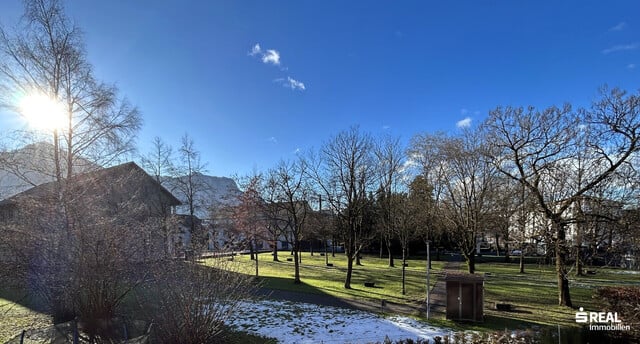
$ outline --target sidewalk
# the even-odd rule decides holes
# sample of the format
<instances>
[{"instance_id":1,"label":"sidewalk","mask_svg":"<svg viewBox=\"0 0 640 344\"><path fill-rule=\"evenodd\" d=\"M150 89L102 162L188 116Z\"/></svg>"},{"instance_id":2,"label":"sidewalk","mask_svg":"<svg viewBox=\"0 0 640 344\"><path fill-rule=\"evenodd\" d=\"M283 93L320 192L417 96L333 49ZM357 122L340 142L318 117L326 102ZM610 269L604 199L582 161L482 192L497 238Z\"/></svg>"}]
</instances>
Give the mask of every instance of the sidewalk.
<instances>
[{"instance_id":1,"label":"sidewalk","mask_svg":"<svg viewBox=\"0 0 640 344\"><path fill-rule=\"evenodd\" d=\"M433 316L433 315L444 316L446 311L446 288L445 277L447 271L459 271L462 262L456 261L450 261L446 262L442 274L439 274L439 278L434 286L431 290L430 297L430 315ZM426 313L426 304L423 311Z\"/></svg>"}]
</instances>

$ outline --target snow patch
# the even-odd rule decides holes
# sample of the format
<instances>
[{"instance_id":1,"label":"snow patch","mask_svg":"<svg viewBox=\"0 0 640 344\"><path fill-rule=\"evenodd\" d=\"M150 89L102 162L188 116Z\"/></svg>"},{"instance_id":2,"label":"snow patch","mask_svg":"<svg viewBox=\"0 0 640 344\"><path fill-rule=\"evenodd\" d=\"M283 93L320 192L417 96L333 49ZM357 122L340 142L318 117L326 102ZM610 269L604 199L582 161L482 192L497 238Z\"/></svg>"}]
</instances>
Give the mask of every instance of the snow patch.
<instances>
[{"instance_id":1,"label":"snow patch","mask_svg":"<svg viewBox=\"0 0 640 344\"><path fill-rule=\"evenodd\" d=\"M229 321L229 325L239 330L267 337L275 338L281 343L370 343L383 342L387 336L392 341L404 339L427 339L432 340L436 335L441 337L454 333L449 329L436 327L414 319L402 316L394 316L387 318L373 313L357 310L284 301L264 300L253 302L242 302L237 310Z\"/></svg>"}]
</instances>

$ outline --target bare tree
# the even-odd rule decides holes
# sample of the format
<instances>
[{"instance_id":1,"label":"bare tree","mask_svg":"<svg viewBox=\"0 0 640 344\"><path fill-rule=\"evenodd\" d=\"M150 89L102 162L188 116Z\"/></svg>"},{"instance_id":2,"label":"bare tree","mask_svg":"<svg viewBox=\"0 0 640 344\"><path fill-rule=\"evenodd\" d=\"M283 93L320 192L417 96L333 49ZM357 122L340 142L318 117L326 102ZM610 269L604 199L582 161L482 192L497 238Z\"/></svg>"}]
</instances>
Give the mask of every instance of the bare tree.
<instances>
[{"instance_id":1,"label":"bare tree","mask_svg":"<svg viewBox=\"0 0 640 344\"><path fill-rule=\"evenodd\" d=\"M398 186L401 176L400 174L404 157L404 153L398 138L392 138L387 136L376 142L374 151L378 164L380 179L380 184L378 192L379 196L378 201L380 216L379 216L381 235L384 240L387 250L390 268L394 266L393 257L391 246L394 232L394 212L397 208L392 205L393 200L392 193L398 192Z\"/></svg>"},{"instance_id":2,"label":"bare tree","mask_svg":"<svg viewBox=\"0 0 640 344\"><path fill-rule=\"evenodd\" d=\"M246 178L246 180L240 183L244 191L239 197L239 204L233 208L233 228L238 238L249 248L251 259L255 261L255 273L258 277L259 269L259 263L258 254L259 246L266 237L266 229L271 223L265 213L265 203L261 195L261 186L262 174L254 173L253 175Z\"/></svg>"},{"instance_id":3,"label":"bare tree","mask_svg":"<svg viewBox=\"0 0 640 344\"><path fill-rule=\"evenodd\" d=\"M287 227L287 223L279 206L278 207L280 189L277 182L277 179L269 177L264 180L263 193L264 206L265 226L266 234L270 242L271 241L273 261L279 261L278 254L278 243L283 237L286 238L285 233Z\"/></svg>"},{"instance_id":4,"label":"bare tree","mask_svg":"<svg viewBox=\"0 0 640 344\"><path fill-rule=\"evenodd\" d=\"M492 154L493 162L502 173L524 185L531 193L544 216L550 223L553 232L558 284L558 301L560 305L571 306L567 265L569 247L566 236L568 211L578 199L597 187L608 183L613 174L625 167L637 153L640 136L640 97L615 89L610 91L603 89L601 99L595 102L591 108L574 112L568 105L562 108L553 107L540 111L533 108L498 108L492 112L484 125L491 141L497 149ZM582 168L575 168L577 152L585 155Z\"/></svg>"},{"instance_id":5,"label":"bare tree","mask_svg":"<svg viewBox=\"0 0 640 344\"><path fill-rule=\"evenodd\" d=\"M416 134L411 140L407 151L408 163L406 167L416 169L417 171L417 176L414 180L414 187L422 190L422 199L425 203L422 209L418 215L420 219L420 225L418 230L426 246L429 241L441 242L444 235L444 219L441 211L444 194L446 190L445 186L446 184L442 182L445 178L445 169L446 165L442 163L440 152L441 143L447 138L443 133L428 134ZM438 257L440 252L438 246L436 246ZM430 194L431 202L428 196Z\"/></svg>"},{"instance_id":6,"label":"bare tree","mask_svg":"<svg viewBox=\"0 0 640 344\"><path fill-rule=\"evenodd\" d=\"M278 212L285 225L284 232L288 235L293 246L294 260L294 283L300 283L300 243L306 233L307 228L311 211L309 204L311 189L308 182L307 164L302 158L292 162L281 161L276 167L269 172L269 183L275 185L276 191L276 202L271 204Z\"/></svg>"},{"instance_id":7,"label":"bare tree","mask_svg":"<svg viewBox=\"0 0 640 344\"><path fill-rule=\"evenodd\" d=\"M195 219L202 206L202 195L208 190L208 186L201 177L206 170L205 164L201 162L200 153L195 146L193 139L186 133L181 140L181 145L179 149L179 161L174 168L172 182L171 191L182 199L185 207L185 211L191 220L188 222L190 233L192 237L191 246L201 246L206 240L204 231Z\"/></svg>"},{"instance_id":8,"label":"bare tree","mask_svg":"<svg viewBox=\"0 0 640 344\"><path fill-rule=\"evenodd\" d=\"M484 232L491 213L490 202L496 182L495 168L483 157L484 141L475 132L465 131L462 137L448 140L442 143L442 162L445 166L446 177L444 181L446 190L443 205L444 215L463 255L467 261L469 273L475 273L475 259L477 242L480 235Z\"/></svg>"},{"instance_id":9,"label":"bare tree","mask_svg":"<svg viewBox=\"0 0 640 344\"><path fill-rule=\"evenodd\" d=\"M139 111L126 100L119 98L117 87L99 81L94 78L91 64L87 60L81 30L65 15L63 5L57 0L30 0L25 2L25 12L19 26L10 34L4 27L0 29L0 106L21 114L20 105L15 96L28 99L35 95L48 98L61 106L65 124L60 123L53 128L53 149L54 171L48 171L62 187L62 179L69 179L78 167L82 170L92 167L107 165L117 161L125 154L133 150L133 140L142 123ZM84 166L85 159L91 162L93 166ZM48 113L49 118L55 114Z\"/></svg>"},{"instance_id":10,"label":"bare tree","mask_svg":"<svg viewBox=\"0 0 640 344\"><path fill-rule=\"evenodd\" d=\"M415 238L417 234L414 218L417 215L410 206L410 202L406 193L395 192L387 196L391 199L385 200L390 209L391 217L390 216L391 224L390 229L396 236L400 242L402 254L402 272L401 276L402 284L402 294L405 295L406 291L405 287L407 259L409 242Z\"/></svg>"},{"instance_id":11,"label":"bare tree","mask_svg":"<svg viewBox=\"0 0 640 344\"><path fill-rule=\"evenodd\" d=\"M345 245L345 251L347 258L347 272L344 287L350 290L353 267L353 263L372 234L372 228L365 226L365 219L366 207L369 206L368 193L373 193L378 182L375 158L373 151L373 141L370 135L362 132L357 127L353 127L348 130L340 132L324 145L321 151L321 161L314 165L312 173L316 181L326 197L327 203L335 215L337 223L337 229L341 236Z\"/></svg>"},{"instance_id":12,"label":"bare tree","mask_svg":"<svg viewBox=\"0 0 640 344\"><path fill-rule=\"evenodd\" d=\"M174 164L173 150L171 146L164 142L160 137L156 136L152 141L152 149L147 154L140 157L142 165L141 165L149 174L155 178L158 183L164 186L166 185L166 177L171 176L174 172L176 168Z\"/></svg>"},{"instance_id":13,"label":"bare tree","mask_svg":"<svg viewBox=\"0 0 640 344\"><path fill-rule=\"evenodd\" d=\"M437 215L437 205L434 196L434 188L428 182L424 175L417 175L411 182L408 187L409 191L407 202L407 208L411 215L411 224L415 232L415 236L420 238L426 243L432 241L438 242L441 235L441 229L440 220ZM429 265L428 269L431 269L431 265Z\"/></svg>"},{"instance_id":14,"label":"bare tree","mask_svg":"<svg viewBox=\"0 0 640 344\"><path fill-rule=\"evenodd\" d=\"M160 185L166 188L171 188L168 182L168 177L174 173L175 169L173 157L172 147L167 144L159 137L155 137L152 142L152 150L148 153L140 157L142 166L156 181ZM161 204L162 198L158 194L159 200L159 211L162 212L162 231L166 249L166 253L170 254L173 250L171 237L176 226L169 223L170 217L169 207Z\"/></svg>"}]
</instances>

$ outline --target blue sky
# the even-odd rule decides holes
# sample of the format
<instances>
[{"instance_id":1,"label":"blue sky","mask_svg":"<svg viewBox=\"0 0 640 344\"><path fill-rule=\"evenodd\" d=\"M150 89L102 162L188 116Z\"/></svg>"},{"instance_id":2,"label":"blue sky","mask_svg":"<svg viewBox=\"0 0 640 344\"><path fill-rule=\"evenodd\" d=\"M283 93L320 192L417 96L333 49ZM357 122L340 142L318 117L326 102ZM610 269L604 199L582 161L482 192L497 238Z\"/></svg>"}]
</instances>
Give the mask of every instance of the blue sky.
<instances>
[{"instance_id":1,"label":"blue sky","mask_svg":"<svg viewBox=\"0 0 640 344\"><path fill-rule=\"evenodd\" d=\"M455 131L457 122L468 118L472 125L481 122L489 111L499 105L533 105L541 107L567 102L584 107L597 97L597 89L605 83L632 91L640 90L640 1L227 1L72 1L66 1L67 13L83 29L89 58L102 81L115 82L124 94L142 110L145 124L139 136L140 151L146 151L154 135L177 147L184 132L190 133L208 165L209 174L228 176L271 167L280 159L294 158L295 151L318 147L338 131L355 124L374 134L390 133L407 141L418 132ZM3 0L0 4L0 21L5 24L15 21L22 11L20 0ZM0 112L2 126L12 126L9 114Z\"/></svg>"}]
</instances>

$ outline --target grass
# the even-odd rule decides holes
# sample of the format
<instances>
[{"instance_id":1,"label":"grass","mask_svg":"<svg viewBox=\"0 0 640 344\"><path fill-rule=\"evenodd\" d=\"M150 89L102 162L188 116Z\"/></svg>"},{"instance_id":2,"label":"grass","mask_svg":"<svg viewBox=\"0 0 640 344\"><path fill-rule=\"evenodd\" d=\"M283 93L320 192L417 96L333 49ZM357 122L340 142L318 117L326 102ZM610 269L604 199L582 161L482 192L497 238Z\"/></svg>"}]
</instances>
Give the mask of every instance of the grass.
<instances>
[{"instance_id":1,"label":"grass","mask_svg":"<svg viewBox=\"0 0 640 344\"><path fill-rule=\"evenodd\" d=\"M344 289L344 279L346 275L346 257L342 253L328 259L335 266L325 267L325 257L304 252L300 269L302 284L293 284L294 264L285 260L290 257L288 252L279 253L280 262L273 262L270 253L261 254L259 260L259 275L267 288L318 294L326 294L340 298L369 300L378 302L382 299L399 303L412 304L425 301L425 259L409 259L407 270L407 295L401 295L401 261L396 260L396 267L390 269L387 265L387 259L382 259L372 256L365 256L361 266L354 266L352 289ZM476 265L477 273L486 273L485 286L485 322L481 324L461 324L442 319L429 319L434 325L447 326L456 329L493 330L516 329L535 325L546 326L552 325L575 326L575 309L557 305L557 282L554 266L539 264L537 259L532 259L525 267L526 274L519 274L519 268L516 260L512 263L494 262L499 259L489 259ZM638 285L638 275L620 273L618 269L606 268L587 268L584 270L595 270L597 274L570 278L571 295L574 306L596 311L602 310L602 306L592 297L596 288L611 285ZM242 272L249 274L255 274L254 262L245 255L239 255L234 261ZM516 309L511 312L496 311L493 306L496 302L511 303ZM444 263L436 260L433 264L432 286L442 271ZM365 288L362 284L366 281L376 281L376 288ZM465 269L467 265L461 263L461 269Z\"/></svg>"},{"instance_id":2,"label":"grass","mask_svg":"<svg viewBox=\"0 0 640 344\"><path fill-rule=\"evenodd\" d=\"M294 284L294 263L285 260L290 257L289 252L283 252L279 254L279 262L274 262L270 253L259 254L259 274L266 288L317 294L326 294L340 298L353 299L375 299L378 303L381 298L393 302L406 304L423 302L426 297L426 259L413 259L407 260L406 275L406 294L402 296L401 272L401 260L395 260L396 267L389 269L387 260L371 256L365 256L362 260L362 266L354 266L351 285L352 289L344 289L347 266L347 260L345 254L338 254L334 257L329 256L329 261L334 267L325 267L325 257L316 252L313 256L303 252L302 263L300 267L301 284ZM235 256L234 262L244 274L255 274L255 263L249 259L248 255ZM435 284L438 273L442 271L444 262L432 262L431 287ZM375 288L364 287L364 281L375 281ZM205 260L204 264L211 264L211 260Z\"/></svg>"},{"instance_id":3,"label":"grass","mask_svg":"<svg viewBox=\"0 0 640 344\"><path fill-rule=\"evenodd\" d=\"M500 318L507 318L512 321L530 322L545 325L553 325L576 326L575 319L576 310L566 307L558 306L557 281L555 266L536 264L525 266L525 274L519 274L518 264L496 263L477 264L477 272L482 273L488 273L485 281L485 314L501 322ZM595 275L576 276L570 274L570 293L574 308L582 307L586 310L601 311L603 306L592 296L596 288L604 286L613 286L623 284L633 284L638 285L638 276L617 273L617 269L605 268L598 268ZM496 302L502 302L509 303L515 306L516 311L507 313L494 310L492 306Z\"/></svg>"},{"instance_id":4,"label":"grass","mask_svg":"<svg viewBox=\"0 0 640 344\"><path fill-rule=\"evenodd\" d=\"M0 290L0 343L5 343L26 329L47 327L52 324L49 316L31 308L30 307L31 302L24 292L13 288L10 289L4 286Z\"/></svg>"}]
</instances>

